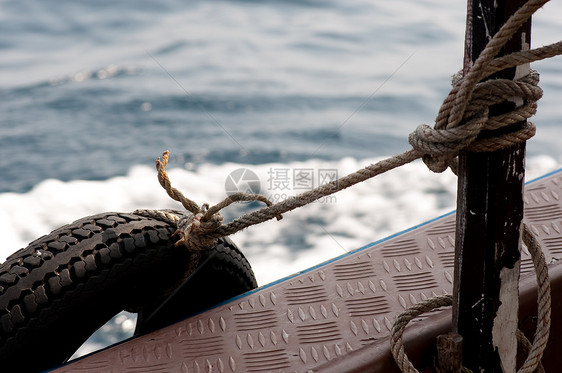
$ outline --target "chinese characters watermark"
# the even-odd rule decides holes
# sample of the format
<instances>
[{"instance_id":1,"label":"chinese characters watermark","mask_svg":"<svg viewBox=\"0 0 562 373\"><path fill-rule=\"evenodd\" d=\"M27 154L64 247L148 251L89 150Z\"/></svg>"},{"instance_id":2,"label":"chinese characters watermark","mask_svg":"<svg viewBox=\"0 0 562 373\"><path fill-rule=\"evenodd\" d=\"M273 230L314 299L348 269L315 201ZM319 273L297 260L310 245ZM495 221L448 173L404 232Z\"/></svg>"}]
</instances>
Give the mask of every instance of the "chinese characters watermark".
<instances>
[{"instance_id":1,"label":"chinese characters watermark","mask_svg":"<svg viewBox=\"0 0 562 373\"><path fill-rule=\"evenodd\" d=\"M264 194L272 203L277 203L325 184L338 180L338 170L333 168L321 168L317 169L308 167L299 168L283 167L271 167L267 172L267 176L264 190L257 174L252 170L245 168L241 168L234 171L229 174L225 182L225 190L228 195L239 192L254 194ZM326 196L316 201L322 203L333 203L337 201L336 196Z\"/></svg>"}]
</instances>

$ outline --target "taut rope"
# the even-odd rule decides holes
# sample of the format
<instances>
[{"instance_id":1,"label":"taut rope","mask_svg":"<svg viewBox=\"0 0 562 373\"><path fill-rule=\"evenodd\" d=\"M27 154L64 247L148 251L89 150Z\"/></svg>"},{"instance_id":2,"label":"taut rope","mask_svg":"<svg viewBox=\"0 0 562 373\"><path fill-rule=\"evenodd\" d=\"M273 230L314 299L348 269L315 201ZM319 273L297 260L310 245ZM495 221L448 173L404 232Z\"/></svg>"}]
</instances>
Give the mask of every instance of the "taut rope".
<instances>
[{"instance_id":1,"label":"taut rope","mask_svg":"<svg viewBox=\"0 0 562 373\"><path fill-rule=\"evenodd\" d=\"M191 213L181 218L169 213L150 210L136 210L139 214L161 219L177 226L176 234L180 236L177 245L185 244L194 254L195 261L200 251L213 245L218 238L233 234L245 228L274 218L281 219L282 214L393 169L421 158L433 172L442 172L453 165L460 150L481 152L498 150L527 140L535 134L535 126L530 122L521 128L510 128L513 123L524 121L535 114L542 91L538 86L539 76L535 71L518 80L496 79L480 82L485 78L498 71L562 54L562 42L531 50L519 52L496 58L501 49L512 36L547 0L530 0L513 15L493 37L465 76L455 84L440 108L433 127L422 124L409 136L410 150L368 166L344 177L275 204L260 195L235 193L211 208L206 203L200 207L172 186L165 169L169 155L167 151L155 162L160 183L173 200L179 201ZM540 279L539 299L548 299L548 305L540 305L539 310L542 314L533 346L525 364L519 372L532 372L539 362L547 340L550 321L550 297L547 272L544 268L539 271L544 277ZM268 206L244 215L225 225L219 210L237 201L261 201ZM490 116L490 106L515 98L521 98L524 104L505 114ZM527 229L524 239L530 242L534 240ZM439 298L435 300L440 307L446 300ZM419 304L414 306L424 310L428 305ZM415 372L409 365L404 371ZM399 354L407 360L401 349ZM490 136L480 136L484 131Z\"/></svg>"},{"instance_id":2,"label":"taut rope","mask_svg":"<svg viewBox=\"0 0 562 373\"><path fill-rule=\"evenodd\" d=\"M172 186L165 169L168 159L168 151L156 163L159 181L173 199L178 201L194 215L202 214L196 219L199 223L189 225L189 232L183 230L182 237L189 247L202 247L198 243L190 244L197 237L204 236L204 244L211 243L215 239L233 234L243 229L276 217L280 219L282 214L344 189L420 158L435 172L442 172L453 163L460 150L483 151L493 151L527 140L535 134L535 127L531 122L522 128L512 129L508 127L512 124L530 118L536 111L536 102L542 95L542 91L538 86L539 75L534 71L519 80L496 79L478 83L483 79L500 70L562 54L562 42L531 50L516 53L493 59L517 29L548 0L531 0L514 14L494 36L463 79L456 83L441 106L433 128L422 123L409 137L412 149L368 166L341 178L272 205L264 196L239 193L230 196L218 204L205 211ZM219 211L234 202L254 200L266 203L267 207L248 213L223 226ZM489 116L489 107L514 97L520 97L524 104L510 112L496 116ZM478 136L484 132L495 135L483 137ZM491 132L499 129L505 129L499 133Z\"/></svg>"}]
</instances>

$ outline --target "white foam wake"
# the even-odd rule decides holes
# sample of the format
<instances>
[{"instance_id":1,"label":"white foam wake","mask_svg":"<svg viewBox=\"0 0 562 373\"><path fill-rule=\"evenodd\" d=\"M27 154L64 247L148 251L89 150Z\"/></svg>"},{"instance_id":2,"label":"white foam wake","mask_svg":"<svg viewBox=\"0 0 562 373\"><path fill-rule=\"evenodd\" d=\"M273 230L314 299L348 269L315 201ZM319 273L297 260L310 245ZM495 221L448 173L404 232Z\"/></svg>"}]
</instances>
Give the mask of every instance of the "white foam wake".
<instances>
[{"instance_id":1,"label":"white foam wake","mask_svg":"<svg viewBox=\"0 0 562 373\"><path fill-rule=\"evenodd\" d=\"M453 173L433 174L419 161L365 182L287 214L282 221L270 221L237 233L233 238L249 258L260 284L265 284L394 233L438 216L455 208L456 179ZM71 181L45 180L25 194L8 193L0 194L0 229L3 242L0 248L0 257L4 258L11 253L52 230L82 217L106 211L130 212L138 208L182 208L177 202L171 200L157 182L155 171L148 167L136 166L125 176L112 178L104 181ZM230 172L240 168L252 170L259 178L262 192L275 200L297 193L294 175L305 171L313 174L318 180L318 172L331 170L342 176L374 162L378 159L358 160L348 158L335 162L313 160L286 164L245 165L241 164L205 165L194 171L173 168L169 173L174 186L199 203L214 203L225 197L225 181ZM532 157L528 162L527 181L559 167L558 163L549 156ZM240 205L229 209L225 213L227 220L250 210L248 205ZM286 188L280 189L280 180L285 180Z\"/></svg>"},{"instance_id":2,"label":"white foam wake","mask_svg":"<svg viewBox=\"0 0 562 373\"><path fill-rule=\"evenodd\" d=\"M233 238L248 258L261 285L277 280L392 234L441 215L454 209L456 194L456 177L451 173L433 174L420 162L416 162L345 190L323 200L285 214L284 220L266 222L235 234ZM157 181L155 170L137 165L125 176L112 178L104 181L69 181L45 180L25 194L8 193L0 194L0 235L4 240L0 250L0 257L5 257L34 239L76 219L105 211L132 211L138 208L181 208L179 204L168 197ZM220 201L225 195L225 179L236 169L245 168L251 170L260 180L261 192L274 199L285 198L284 194L295 194L294 176L307 170L317 176L320 170L337 170L338 177L350 173L378 159L357 160L349 158L335 162L311 161L286 164L245 165L241 164L206 165L195 171L172 169L169 173L174 186L199 203ZM122 312L101 328L73 356L78 357L131 336L136 315ZM527 181L561 167L557 161L547 155L528 159ZM250 205L237 205L224 212L228 219L249 211ZM289 189L278 190L273 186L286 174Z\"/></svg>"}]
</instances>

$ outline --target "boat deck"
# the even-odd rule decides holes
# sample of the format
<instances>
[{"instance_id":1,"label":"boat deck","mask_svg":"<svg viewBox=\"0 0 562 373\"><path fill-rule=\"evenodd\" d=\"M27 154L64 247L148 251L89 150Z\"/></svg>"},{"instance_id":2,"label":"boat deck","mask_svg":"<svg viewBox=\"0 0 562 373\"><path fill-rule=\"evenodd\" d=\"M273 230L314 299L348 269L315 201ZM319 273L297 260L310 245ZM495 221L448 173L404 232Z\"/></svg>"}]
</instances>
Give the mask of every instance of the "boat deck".
<instances>
[{"instance_id":1,"label":"boat deck","mask_svg":"<svg viewBox=\"0 0 562 373\"><path fill-rule=\"evenodd\" d=\"M251 372L360 371L369 367L375 371L388 372L397 371L389 355L388 338L395 316L419 301L441 294L451 293L453 287L455 214L452 213L372 244L293 276L244 294L214 308L147 335L129 340L58 368L54 372L202 372ZM553 280L553 306L557 305L557 282L562 283L562 267L556 264L562 253L562 172L557 172L525 185L525 219L543 247ZM406 340L417 340L406 347L415 349L412 359L415 364L422 363L428 347L423 344L450 327L450 309L436 310L413 321L407 329ZM521 321L523 329L532 335L534 325L532 317L535 310L533 265L528 251L523 247L521 269ZM555 308L551 346L558 323ZM546 356L560 350L555 345L547 348Z\"/></svg>"}]
</instances>

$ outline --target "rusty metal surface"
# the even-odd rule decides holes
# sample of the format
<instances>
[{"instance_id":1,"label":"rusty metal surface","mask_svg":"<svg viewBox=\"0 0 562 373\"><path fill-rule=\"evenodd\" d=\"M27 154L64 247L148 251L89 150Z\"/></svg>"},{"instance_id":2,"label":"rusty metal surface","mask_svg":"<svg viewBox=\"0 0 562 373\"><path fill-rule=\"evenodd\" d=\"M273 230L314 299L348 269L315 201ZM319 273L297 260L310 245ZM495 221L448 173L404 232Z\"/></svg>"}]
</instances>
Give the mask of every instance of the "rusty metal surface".
<instances>
[{"instance_id":1,"label":"rusty metal surface","mask_svg":"<svg viewBox=\"0 0 562 373\"><path fill-rule=\"evenodd\" d=\"M191 372L302 372L340 360L346 355L360 359L360 351L371 345L380 345L387 340L394 318L405 309L423 299L452 291L454 259L454 244L455 214L450 214L379 242L367 246L290 278L264 287L205 312L145 336L130 340L59 368L52 372ZM549 264L562 256L562 172L557 172L527 185L525 189L525 219L541 243ZM438 310L414 320L410 332L424 329L423 319L429 321L450 319L450 310ZM523 277L533 270L530 255L524 248L522 254L521 272ZM379 346L380 357L388 356L388 351ZM418 333L412 339L420 338Z\"/></svg>"}]
</instances>

